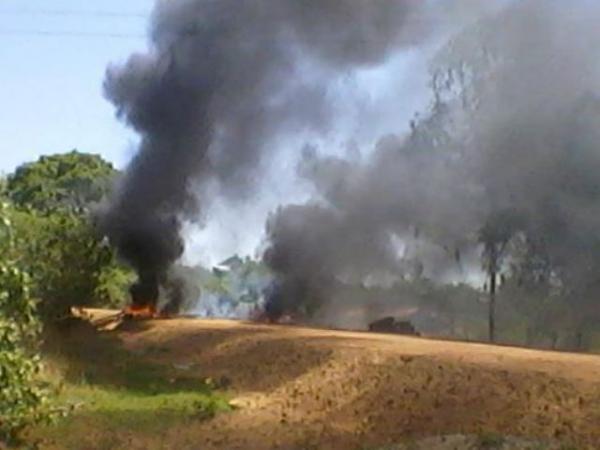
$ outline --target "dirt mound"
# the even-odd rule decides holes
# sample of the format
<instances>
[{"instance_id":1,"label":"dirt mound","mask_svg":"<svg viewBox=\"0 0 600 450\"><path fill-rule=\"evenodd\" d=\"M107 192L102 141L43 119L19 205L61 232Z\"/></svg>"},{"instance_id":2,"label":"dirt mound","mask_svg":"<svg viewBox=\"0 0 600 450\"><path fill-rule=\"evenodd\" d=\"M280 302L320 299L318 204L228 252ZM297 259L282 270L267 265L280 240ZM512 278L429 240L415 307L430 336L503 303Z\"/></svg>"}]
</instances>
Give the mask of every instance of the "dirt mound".
<instances>
[{"instance_id":1,"label":"dirt mound","mask_svg":"<svg viewBox=\"0 0 600 450\"><path fill-rule=\"evenodd\" d=\"M184 424L169 431L164 437L165 445L177 443L176 448L232 449L375 449L425 437L457 434L479 436L494 435L556 440L579 448L600 449L600 356L526 350L515 348L432 340L413 337L323 330L286 326L272 326L220 320L170 319L145 322L118 332L126 347L159 362L220 380L231 390L237 410L192 427Z\"/></svg>"},{"instance_id":2,"label":"dirt mound","mask_svg":"<svg viewBox=\"0 0 600 450\"><path fill-rule=\"evenodd\" d=\"M484 435L477 436L466 435L455 435L425 438L420 440L415 440L402 445L387 447L383 450L565 450L564 446L557 442L534 440L515 437L510 436L504 437L496 435Z\"/></svg>"}]
</instances>

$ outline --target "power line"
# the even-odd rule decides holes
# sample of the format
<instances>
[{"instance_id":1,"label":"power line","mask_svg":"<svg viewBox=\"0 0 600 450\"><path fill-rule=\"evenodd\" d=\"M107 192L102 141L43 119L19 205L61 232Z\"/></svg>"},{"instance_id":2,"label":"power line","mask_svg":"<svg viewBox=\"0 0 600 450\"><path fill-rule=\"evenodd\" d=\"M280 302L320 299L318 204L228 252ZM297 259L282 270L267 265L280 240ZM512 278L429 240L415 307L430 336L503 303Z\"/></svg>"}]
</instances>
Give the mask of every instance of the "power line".
<instances>
[{"instance_id":1,"label":"power line","mask_svg":"<svg viewBox=\"0 0 600 450\"><path fill-rule=\"evenodd\" d=\"M149 14L138 12L123 12L100 10L44 10L0 9L0 15L13 15L26 16L33 15L40 16L38 15L49 16L69 16L113 18L145 19L149 18Z\"/></svg>"},{"instance_id":2,"label":"power line","mask_svg":"<svg viewBox=\"0 0 600 450\"><path fill-rule=\"evenodd\" d=\"M141 34L125 33L105 32L70 31L48 30L37 30L15 29L0 29L0 35L21 36L59 37L71 37L94 38L105 38L128 39L142 39L146 37L145 35Z\"/></svg>"}]
</instances>

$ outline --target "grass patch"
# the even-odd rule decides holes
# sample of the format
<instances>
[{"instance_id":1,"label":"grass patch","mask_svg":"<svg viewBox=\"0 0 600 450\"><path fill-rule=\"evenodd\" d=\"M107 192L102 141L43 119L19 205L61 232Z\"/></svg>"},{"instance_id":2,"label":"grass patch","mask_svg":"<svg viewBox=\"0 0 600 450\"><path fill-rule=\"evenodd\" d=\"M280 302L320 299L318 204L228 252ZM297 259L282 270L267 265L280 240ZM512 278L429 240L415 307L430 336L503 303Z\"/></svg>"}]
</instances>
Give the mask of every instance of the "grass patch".
<instances>
[{"instance_id":1,"label":"grass patch","mask_svg":"<svg viewBox=\"0 0 600 450\"><path fill-rule=\"evenodd\" d=\"M69 414L56 424L37 428L30 433L31 442L37 442L40 448L80 449L127 448L134 446L131 442L144 442L146 448L162 448L157 442L166 430L179 426L185 426L212 418L217 413L231 409L226 396L216 390L214 384L197 374L183 374L173 368L149 362L143 354L133 354L124 350L116 336L98 333L86 324L76 324L68 330L52 334L47 338L46 355L59 392L57 404L70 410Z\"/></svg>"},{"instance_id":2,"label":"grass patch","mask_svg":"<svg viewBox=\"0 0 600 450\"><path fill-rule=\"evenodd\" d=\"M63 403L73 405L76 413L81 412L92 413L98 416L104 416L109 420L113 418L119 423L127 422L133 425L131 418L135 417L134 422L139 422L140 414L151 413L155 416L159 415L164 420L173 417L178 418L183 416L191 418L210 418L217 412L229 409L228 403L226 399L211 392L194 392L190 391L174 392L167 392L152 394L145 394L125 389L112 389L103 387L89 386L68 385L59 399Z\"/></svg>"},{"instance_id":3,"label":"grass patch","mask_svg":"<svg viewBox=\"0 0 600 450\"><path fill-rule=\"evenodd\" d=\"M483 450L491 450L500 448L504 444L506 440L504 436L494 433L485 433L477 436L477 445Z\"/></svg>"}]
</instances>

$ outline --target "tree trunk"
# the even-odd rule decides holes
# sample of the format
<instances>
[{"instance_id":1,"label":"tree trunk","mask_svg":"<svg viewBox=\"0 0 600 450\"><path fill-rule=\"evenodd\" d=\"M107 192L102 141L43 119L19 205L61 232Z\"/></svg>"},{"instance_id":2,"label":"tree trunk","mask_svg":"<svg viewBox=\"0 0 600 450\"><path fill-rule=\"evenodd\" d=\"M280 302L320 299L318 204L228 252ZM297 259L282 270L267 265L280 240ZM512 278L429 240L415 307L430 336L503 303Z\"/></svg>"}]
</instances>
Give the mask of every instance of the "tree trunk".
<instances>
[{"instance_id":1,"label":"tree trunk","mask_svg":"<svg viewBox=\"0 0 600 450\"><path fill-rule=\"evenodd\" d=\"M495 268L490 271L490 275L489 310L489 341L493 343L495 340L495 311L496 289L496 272Z\"/></svg>"},{"instance_id":2,"label":"tree trunk","mask_svg":"<svg viewBox=\"0 0 600 450\"><path fill-rule=\"evenodd\" d=\"M576 339L576 343L575 343L577 352L578 351L580 351L584 350L583 334L582 330L578 330L575 337Z\"/></svg>"},{"instance_id":3,"label":"tree trunk","mask_svg":"<svg viewBox=\"0 0 600 450\"><path fill-rule=\"evenodd\" d=\"M550 334L551 342L551 348L552 350L556 350L557 345L558 341L558 332L554 331L553 330Z\"/></svg>"}]
</instances>

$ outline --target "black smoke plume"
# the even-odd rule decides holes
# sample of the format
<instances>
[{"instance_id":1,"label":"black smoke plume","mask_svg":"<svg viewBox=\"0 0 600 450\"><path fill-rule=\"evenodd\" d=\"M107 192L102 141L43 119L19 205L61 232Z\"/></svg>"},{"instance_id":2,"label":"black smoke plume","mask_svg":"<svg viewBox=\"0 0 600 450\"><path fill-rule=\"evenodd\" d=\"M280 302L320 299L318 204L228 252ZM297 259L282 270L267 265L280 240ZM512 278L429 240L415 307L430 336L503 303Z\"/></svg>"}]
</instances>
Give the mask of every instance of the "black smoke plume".
<instances>
[{"instance_id":1,"label":"black smoke plume","mask_svg":"<svg viewBox=\"0 0 600 450\"><path fill-rule=\"evenodd\" d=\"M139 280L132 293L137 302L156 302L159 288L169 284L169 270L184 250L181 228L185 220L199 220L212 199L208 191L236 198L247 196L265 159L266 151L276 148L277 137L305 131L321 132L327 129L331 120L331 109L327 99L327 87L332 77L361 66L376 65L399 49L423 40L429 33L432 23L428 18L427 2L408 0L391 0L383 2L359 2L352 0L218 0L172 0L157 2L151 25L149 50L132 55L124 64L109 67L104 85L106 96L116 107L118 116L138 132L141 140L138 152L129 166L119 189L103 217L104 230L123 256L138 272ZM171 308L177 310L180 299L174 297Z\"/></svg>"},{"instance_id":2,"label":"black smoke plume","mask_svg":"<svg viewBox=\"0 0 600 450\"><path fill-rule=\"evenodd\" d=\"M360 161L306 153L299 172L314 185L317 195L309 204L283 207L270 217L267 228L270 245L265 257L281 280L268 308L277 314L312 311L335 298L340 283L366 283L410 276L415 267L435 281L459 276L462 271L479 270L479 232L501 212L513 216L509 222L519 225L513 232L525 234L532 241L541 242L554 274L578 306L574 309L589 317L600 317L598 293L600 266L600 153L598 149L600 122L600 68L597 49L589 43L598 42L600 9L595 2L542 2L532 1L509 2L506 8L455 35L432 62L433 101L429 111L415 120L408 136L383 136L369 157Z\"/></svg>"}]
</instances>

